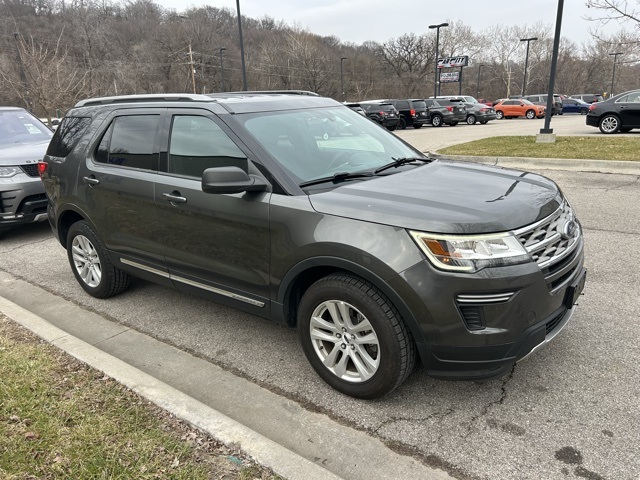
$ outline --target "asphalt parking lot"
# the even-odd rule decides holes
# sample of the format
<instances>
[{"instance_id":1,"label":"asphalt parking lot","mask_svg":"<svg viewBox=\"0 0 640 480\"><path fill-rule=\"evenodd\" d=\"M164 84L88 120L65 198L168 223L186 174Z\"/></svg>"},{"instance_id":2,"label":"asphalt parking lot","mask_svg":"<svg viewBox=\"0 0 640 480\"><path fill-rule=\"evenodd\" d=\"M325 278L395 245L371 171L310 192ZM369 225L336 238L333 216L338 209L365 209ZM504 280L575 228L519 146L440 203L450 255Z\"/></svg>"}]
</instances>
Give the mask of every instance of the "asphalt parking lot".
<instances>
[{"instance_id":1,"label":"asphalt parking lot","mask_svg":"<svg viewBox=\"0 0 640 480\"><path fill-rule=\"evenodd\" d=\"M545 170L561 187L576 210L585 234L588 281L577 312L565 330L546 348L517 365L507 377L486 382L448 382L429 379L420 366L398 391L378 401L361 401L338 394L321 381L308 364L298 344L296 332L229 308L141 281L135 281L127 293L106 301L87 296L75 282L62 247L52 238L48 225L38 224L5 233L0 242L0 271L120 324L179 347L278 394L283 402L314 412L322 412L346 426L388 443L397 451L411 455L460 479L640 479L640 459L637 446L640 440L640 380L638 374L640 351L638 336L640 266L640 177L631 175ZM485 125L408 129L397 134L425 152L481 136L536 134L543 125L543 120L512 119ZM551 125L559 135L600 135L596 128L586 127L582 115L555 117ZM252 403L250 398L241 398L224 413L241 421L244 403ZM277 440L294 451L299 448L281 431ZM356 451L347 453L357 462L368 461Z\"/></svg>"}]
</instances>

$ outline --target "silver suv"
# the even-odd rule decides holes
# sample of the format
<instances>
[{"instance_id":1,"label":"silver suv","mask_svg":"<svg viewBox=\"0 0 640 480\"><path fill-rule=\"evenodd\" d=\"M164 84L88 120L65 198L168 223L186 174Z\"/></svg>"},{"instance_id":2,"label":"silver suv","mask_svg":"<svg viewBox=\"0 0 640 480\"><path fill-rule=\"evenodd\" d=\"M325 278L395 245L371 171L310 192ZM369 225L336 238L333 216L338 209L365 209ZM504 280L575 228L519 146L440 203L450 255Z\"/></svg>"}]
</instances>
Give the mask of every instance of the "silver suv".
<instances>
[{"instance_id":1,"label":"silver suv","mask_svg":"<svg viewBox=\"0 0 640 480\"><path fill-rule=\"evenodd\" d=\"M43 186L38 173L38 163L42 160L53 133L38 119L22 108L12 107L0 107L0 234L5 230L18 225L47 219L46 212L47 202Z\"/></svg>"}]
</instances>

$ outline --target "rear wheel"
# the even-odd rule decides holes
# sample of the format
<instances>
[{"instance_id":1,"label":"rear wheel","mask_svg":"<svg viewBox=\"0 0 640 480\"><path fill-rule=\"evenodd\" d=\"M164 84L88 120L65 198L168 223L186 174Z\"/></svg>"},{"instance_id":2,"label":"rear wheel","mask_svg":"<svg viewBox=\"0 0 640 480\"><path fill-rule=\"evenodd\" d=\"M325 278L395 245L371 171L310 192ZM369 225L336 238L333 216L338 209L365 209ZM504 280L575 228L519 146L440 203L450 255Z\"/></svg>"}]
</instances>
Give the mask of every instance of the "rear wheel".
<instances>
[{"instance_id":1,"label":"rear wheel","mask_svg":"<svg viewBox=\"0 0 640 480\"><path fill-rule=\"evenodd\" d=\"M472 114L468 116L466 120L466 123L470 125L475 125L476 121L476 119L475 115Z\"/></svg>"},{"instance_id":2,"label":"rear wheel","mask_svg":"<svg viewBox=\"0 0 640 480\"><path fill-rule=\"evenodd\" d=\"M104 244L86 221L80 221L72 224L67 237L67 248L68 258L73 272L78 282L85 291L96 298L107 298L118 294L127 289L130 282L130 275L115 267L109 259Z\"/></svg>"},{"instance_id":3,"label":"rear wheel","mask_svg":"<svg viewBox=\"0 0 640 480\"><path fill-rule=\"evenodd\" d=\"M404 118L400 118L397 128L401 130L404 130L406 127L406 121Z\"/></svg>"},{"instance_id":4,"label":"rear wheel","mask_svg":"<svg viewBox=\"0 0 640 480\"><path fill-rule=\"evenodd\" d=\"M442 117L439 115L434 115L431 120L431 122L434 127L438 127L442 126L443 120L442 122Z\"/></svg>"},{"instance_id":5,"label":"rear wheel","mask_svg":"<svg viewBox=\"0 0 640 480\"><path fill-rule=\"evenodd\" d=\"M536 118L536 114L534 110L527 110L525 116L529 119L534 119Z\"/></svg>"},{"instance_id":6,"label":"rear wheel","mask_svg":"<svg viewBox=\"0 0 640 480\"><path fill-rule=\"evenodd\" d=\"M504 113L502 111L498 110L496 112L496 117L499 121L500 120L504 118Z\"/></svg>"},{"instance_id":7,"label":"rear wheel","mask_svg":"<svg viewBox=\"0 0 640 480\"><path fill-rule=\"evenodd\" d=\"M612 134L617 132L620 128L620 122L619 118L615 115L608 114L602 117L599 123L599 128L602 133L607 134Z\"/></svg>"},{"instance_id":8,"label":"rear wheel","mask_svg":"<svg viewBox=\"0 0 640 480\"><path fill-rule=\"evenodd\" d=\"M588 113L588 108L581 108L580 113L582 115L587 115Z\"/></svg>"},{"instance_id":9,"label":"rear wheel","mask_svg":"<svg viewBox=\"0 0 640 480\"><path fill-rule=\"evenodd\" d=\"M317 281L303 295L298 312L298 332L305 355L320 377L338 391L357 398L370 399L381 397L401 385L413 369L416 359L416 348L411 336L398 312L388 299L374 286L358 277L346 273L329 275Z\"/></svg>"}]
</instances>

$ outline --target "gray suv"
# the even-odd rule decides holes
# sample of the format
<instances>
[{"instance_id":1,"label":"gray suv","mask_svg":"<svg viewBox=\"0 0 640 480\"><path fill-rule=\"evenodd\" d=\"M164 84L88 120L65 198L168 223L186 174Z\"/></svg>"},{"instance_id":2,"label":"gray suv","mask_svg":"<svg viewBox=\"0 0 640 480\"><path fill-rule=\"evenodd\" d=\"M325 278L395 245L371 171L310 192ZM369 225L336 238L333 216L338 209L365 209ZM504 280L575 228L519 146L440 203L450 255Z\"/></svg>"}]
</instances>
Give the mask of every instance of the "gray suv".
<instances>
[{"instance_id":1,"label":"gray suv","mask_svg":"<svg viewBox=\"0 0 640 480\"><path fill-rule=\"evenodd\" d=\"M107 298L127 289L131 275L197 294L298 329L301 346L313 368L329 385L350 396L369 399L385 395L402 384L419 358L428 374L438 378L483 379L507 373L514 363L553 339L569 321L585 282L582 230L571 206L555 183L540 175L473 164L430 159L378 125L332 99L296 93L241 92L210 95L158 95L86 99L71 109L54 135L41 170L48 198L48 213L53 232L67 252L72 272L83 289L97 298Z\"/></svg>"},{"instance_id":2,"label":"gray suv","mask_svg":"<svg viewBox=\"0 0 640 480\"><path fill-rule=\"evenodd\" d=\"M46 211L47 201L38 170L38 163L42 160L53 133L37 118L24 109L16 107L0 107L0 236L4 231L16 226L34 222L47 220Z\"/></svg>"}]
</instances>

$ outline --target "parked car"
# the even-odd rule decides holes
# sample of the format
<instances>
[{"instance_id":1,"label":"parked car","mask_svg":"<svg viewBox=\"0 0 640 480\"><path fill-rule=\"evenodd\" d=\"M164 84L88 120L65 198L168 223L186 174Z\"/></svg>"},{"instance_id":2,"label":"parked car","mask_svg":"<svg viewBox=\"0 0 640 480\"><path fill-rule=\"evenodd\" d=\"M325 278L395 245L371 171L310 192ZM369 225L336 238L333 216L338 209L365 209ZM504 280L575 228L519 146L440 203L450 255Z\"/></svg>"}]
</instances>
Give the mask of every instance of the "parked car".
<instances>
[{"instance_id":1,"label":"parked car","mask_svg":"<svg viewBox=\"0 0 640 480\"><path fill-rule=\"evenodd\" d=\"M373 102L365 101L360 103L361 107L363 108L367 117L381 125L392 131L395 130L399 122L399 113L393 105L387 102Z\"/></svg>"},{"instance_id":2,"label":"parked car","mask_svg":"<svg viewBox=\"0 0 640 480\"><path fill-rule=\"evenodd\" d=\"M466 112L465 122L470 125L474 125L478 122L485 125L488 121L496 119L496 114L494 109L482 103L476 102L473 103L465 101L465 99L470 97L447 97L452 103L459 102L465 106Z\"/></svg>"},{"instance_id":3,"label":"parked car","mask_svg":"<svg viewBox=\"0 0 640 480\"><path fill-rule=\"evenodd\" d=\"M538 105L536 105L529 101L524 99L507 99L498 102L494 107L497 119L512 118L523 116L529 119L542 118L545 116L545 107Z\"/></svg>"},{"instance_id":4,"label":"parked car","mask_svg":"<svg viewBox=\"0 0 640 480\"><path fill-rule=\"evenodd\" d=\"M470 380L492 377L510 372L514 363L555 338L571 318L585 282L582 229L571 206L555 182L539 175L483 165L432 159L333 99L295 94L244 92L203 95L184 94L140 95L83 100L71 109L54 135L40 170L48 199L48 217L55 236L67 252L70 268L82 288L92 297L107 298L127 290L132 275L208 298L296 328L304 353L320 377L340 392L360 398L377 398L395 389L409 376L419 356L425 371L432 376ZM328 140L315 136L308 125L332 121L343 131Z\"/></svg>"},{"instance_id":5,"label":"parked car","mask_svg":"<svg viewBox=\"0 0 640 480\"><path fill-rule=\"evenodd\" d=\"M597 102L604 101L604 97L602 95L598 94L574 94L576 95L571 95L570 98L578 99L582 100L587 103L593 103Z\"/></svg>"},{"instance_id":6,"label":"parked car","mask_svg":"<svg viewBox=\"0 0 640 480\"><path fill-rule=\"evenodd\" d=\"M452 102L446 99L436 99L430 98L425 100L430 123L435 127L439 127L444 124L452 126L455 126L459 123L465 121L466 117L466 108L459 102Z\"/></svg>"},{"instance_id":7,"label":"parked car","mask_svg":"<svg viewBox=\"0 0 640 480\"><path fill-rule=\"evenodd\" d=\"M617 95L607 100L591 104L589 112L586 118L586 124L590 126L598 127L603 134L611 134L619 132L626 133L633 129L640 128L640 90L631 90Z\"/></svg>"},{"instance_id":8,"label":"parked car","mask_svg":"<svg viewBox=\"0 0 640 480\"><path fill-rule=\"evenodd\" d=\"M360 114L364 116L366 116L366 113L362 107L359 103L351 103L345 102L344 104L348 107Z\"/></svg>"},{"instance_id":9,"label":"parked car","mask_svg":"<svg viewBox=\"0 0 640 480\"><path fill-rule=\"evenodd\" d=\"M38 164L42 159L53 134L51 130L38 119L24 109L15 107L0 107L0 232L19 225L46 220L46 209L47 203L43 186L38 173Z\"/></svg>"},{"instance_id":10,"label":"parked car","mask_svg":"<svg viewBox=\"0 0 640 480\"><path fill-rule=\"evenodd\" d=\"M579 113L583 115L587 114L589 110L590 104L587 103L579 99L567 98L562 99L563 109L563 113Z\"/></svg>"},{"instance_id":11,"label":"parked car","mask_svg":"<svg viewBox=\"0 0 640 480\"><path fill-rule=\"evenodd\" d=\"M548 94L534 94L532 95L527 95L522 98L527 100L537 105L544 106L546 110ZM563 115L563 109L562 98L557 94L553 94L552 111L552 115Z\"/></svg>"},{"instance_id":12,"label":"parked car","mask_svg":"<svg viewBox=\"0 0 640 480\"><path fill-rule=\"evenodd\" d=\"M404 99L400 100L396 99L390 99L385 101L387 101L393 105L398 111L400 116L398 124L398 129L404 129L408 126L418 129L424 125L430 123L429 117L427 111L427 107L423 99Z\"/></svg>"}]
</instances>

